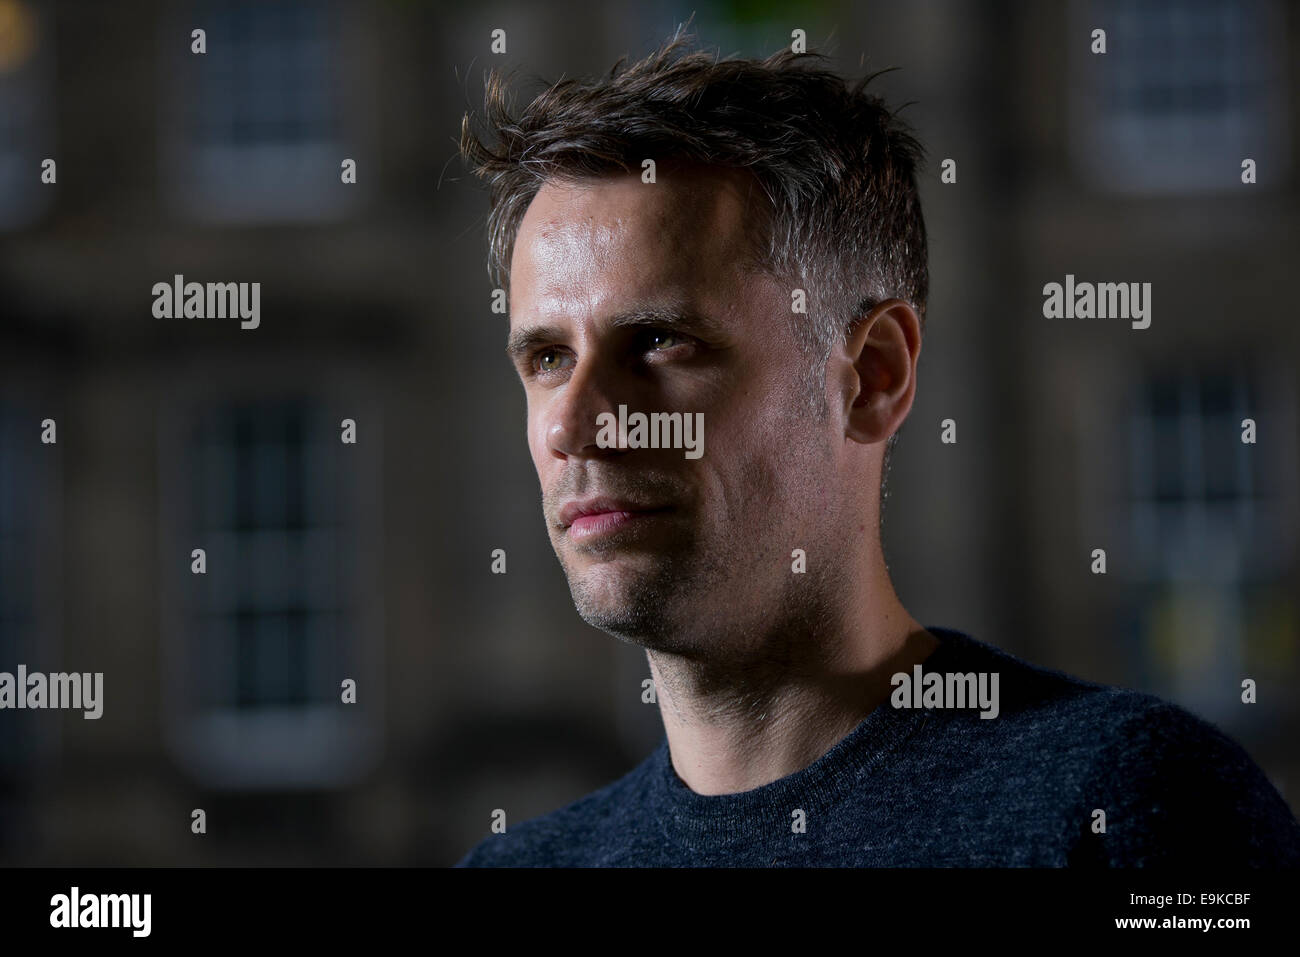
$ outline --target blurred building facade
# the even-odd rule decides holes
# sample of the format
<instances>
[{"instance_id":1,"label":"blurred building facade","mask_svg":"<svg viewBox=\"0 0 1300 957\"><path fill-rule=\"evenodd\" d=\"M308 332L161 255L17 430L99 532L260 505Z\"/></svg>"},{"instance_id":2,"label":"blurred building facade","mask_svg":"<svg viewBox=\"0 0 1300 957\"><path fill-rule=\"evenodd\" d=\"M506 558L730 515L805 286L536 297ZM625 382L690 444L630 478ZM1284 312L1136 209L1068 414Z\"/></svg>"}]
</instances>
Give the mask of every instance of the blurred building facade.
<instances>
[{"instance_id":1,"label":"blurred building facade","mask_svg":"<svg viewBox=\"0 0 1300 957\"><path fill-rule=\"evenodd\" d=\"M902 600L924 624L956 627L1040 664L1166 696L1218 724L1245 745L1294 807L1299 803L1300 590L1297 540L1300 341L1287 291L1300 221L1295 172L1297 20L1283 2L892 4L489 4L471 11L424 3L208 2L119 6L0 0L0 670L103 671L105 715L0 712L0 862L23 864L451 864L487 831L495 808L516 823L569 802L631 769L663 733L655 707L641 701L645 656L579 620L541 522L539 489L525 443L523 395L503 354L504 319L491 313L483 221L488 199L455 156L461 113L480 107L484 67L517 64L525 77L604 72L621 54L645 54L693 11L701 42L726 54L767 55L801 29L849 75L898 64L875 84L917 127L931 155L922 190L931 241L932 291L915 405L894 458L885 523L887 557ZM1078 280L1153 284L1153 324L1043 318L1043 285ZM262 320L155 318L151 287L179 276L190 282L260 282ZM939 442L945 418L957 420L957 445ZM1258 703L1240 704L1245 678L1258 682ZM956 159L956 183L939 182L942 159ZM494 28L507 30L507 53L489 51ZM1107 30L1107 53L1090 53L1095 28ZM1257 423L1257 444L1240 442L1244 418ZM207 834L191 833L193 809L205 809ZM505 550L507 574L491 573L493 549ZM1258 182L1242 184L1243 159L1255 160ZM45 419L55 420L57 443L40 442ZM339 700L347 679L356 682L356 704Z\"/></svg>"}]
</instances>

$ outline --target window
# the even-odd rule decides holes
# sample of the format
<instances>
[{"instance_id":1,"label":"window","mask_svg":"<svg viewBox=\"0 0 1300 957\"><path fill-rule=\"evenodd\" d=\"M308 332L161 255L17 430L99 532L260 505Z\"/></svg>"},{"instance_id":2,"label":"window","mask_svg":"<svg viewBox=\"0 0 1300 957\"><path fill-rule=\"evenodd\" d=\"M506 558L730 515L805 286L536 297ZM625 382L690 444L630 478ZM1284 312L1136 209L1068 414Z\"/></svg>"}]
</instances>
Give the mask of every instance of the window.
<instances>
[{"instance_id":1,"label":"window","mask_svg":"<svg viewBox=\"0 0 1300 957\"><path fill-rule=\"evenodd\" d=\"M366 759L376 727L375 635L368 633L370 610L363 600L361 552L364 524L375 522L358 470L369 460L340 441L339 421L322 401L304 396L197 401L177 420L162 449L169 529L164 560L177 573L167 576L180 598L167 616L164 646L170 653L169 688L182 759L209 783L243 786L327 785L345 778ZM373 707L341 702L342 681L353 678ZM204 549L205 573L193 573L193 549Z\"/></svg>"},{"instance_id":2,"label":"window","mask_svg":"<svg viewBox=\"0 0 1300 957\"><path fill-rule=\"evenodd\" d=\"M1292 546L1287 525L1279 527L1286 505L1276 484L1276 453L1279 411L1265 406L1257 380L1240 369L1231 371L1183 372L1157 376L1143 382L1134 398L1128 424L1131 541L1138 575L1149 579L1195 581L1267 577L1278 570ZM1272 440L1252 445L1241 441L1243 419L1249 418L1272 435ZM1262 539L1274 541L1271 547L1263 547Z\"/></svg>"},{"instance_id":3,"label":"window","mask_svg":"<svg viewBox=\"0 0 1300 957\"><path fill-rule=\"evenodd\" d=\"M1125 192L1181 192L1239 187L1242 160L1249 157L1258 163L1262 183L1281 181L1288 161L1286 104L1279 99L1287 87L1282 44L1286 38L1285 19L1274 0L1175 0L1155 4L1137 0L1079 0L1073 6L1068 44L1072 53L1073 151L1081 172L1101 188ZM1106 30L1106 54L1091 53L1092 30Z\"/></svg>"},{"instance_id":4,"label":"window","mask_svg":"<svg viewBox=\"0 0 1300 957\"><path fill-rule=\"evenodd\" d=\"M341 104L348 77L339 34L339 9L324 0L204 0L195 4L189 17L176 20L163 39L176 75L167 79L175 94L170 154L163 166L173 177L173 195L180 208L199 219L217 222L303 221L330 218L344 212L357 193L340 183L341 161L350 155L343 147ZM206 31L206 54L193 54L190 35L197 27Z\"/></svg>"},{"instance_id":5,"label":"window","mask_svg":"<svg viewBox=\"0 0 1300 957\"><path fill-rule=\"evenodd\" d=\"M1128 466L1128 534L1120 567L1129 570L1135 585L1135 634L1143 637L1142 662L1158 687L1199 712L1225 720L1238 714L1233 688L1250 675L1285 673L1300 653L1295 641L1297 606L1287 589L1296 547L1295 399L1285 374L1274 376L1226 362L1214 366L1152 375L1134 389L1127 424ZM1256 444L1242 442L1242 420L1255 420Z\"/></svg>"}]
</instances>

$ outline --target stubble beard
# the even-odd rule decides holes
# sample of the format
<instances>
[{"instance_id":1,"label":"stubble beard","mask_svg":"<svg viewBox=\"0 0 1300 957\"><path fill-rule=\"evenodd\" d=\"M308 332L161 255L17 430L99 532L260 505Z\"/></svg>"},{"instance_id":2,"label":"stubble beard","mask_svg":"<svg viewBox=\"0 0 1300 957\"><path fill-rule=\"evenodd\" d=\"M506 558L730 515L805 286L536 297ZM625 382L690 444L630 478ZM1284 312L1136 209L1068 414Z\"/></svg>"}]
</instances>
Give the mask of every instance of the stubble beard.
<instances>
[{"instance_id":1,"label":"stubble beard","mask_svg":"<svg viewBox=\"0 0 1300 957\"><path fill-rule=\"evenodd\" d=\"M680 653L691 643L683 637L693 631L710 592L726 585L725 567L718 554L700 546L697 535L673 549L650 555L642 551L628 558L642 564L639 570L604 568L620 561L616 549L608 549L608 561L581 571L557 549L577 612L584 621L624 642L655 650Z\"/></svg>"},{"instance_id":2,"label":"stubble beard","mask_svg":"<svg viewBox=\"0 0 1300 957\"><path fill-rule=\"evenodd\" d=\"M771 537L757 544L750 538L748 552L731 553L722 548L704 549L712 555L737 554L759 559L738 565L739 572L727 574L721 563L702 560L699 551L660 560L651 572L626 577L615 592L607 582L592 585L589 577L569 575L571 592L582 620L622 641L645 648L664 686L662 692L677 701L714 693L716 712L765 719L781 706L782 688L802 677L812 680L830 667L828 644L843 623L836 616L835 596L845 588L843 569L833 561L815 564L804 574L795 574ZM760 567L783 567L784 574L768 585L758 587Z\"/></svg>"},{"instance_id":3,"label":"stubble beard","mask_svg":"<svg viewBox=\"0 0 1300 957\"><path fill-rule=\"evenodd\" d=\"M781 514L799 495L783 485L793 469L787 460L781 473L766 462L756 462L752 473L762 477L749 489L748 514L765 516L751 527L744 523L745 515L728 511L710 525L692 525L684 538L653 554L637 550L641 569L621 568L601 582L600 563L583 570L567 557L558 536L552 543L567 578L576 609L584 621L626 643L642 646L653 655L663 654L711 665L766 672L779 666L799 668L798 659L816 651L817 636L834 627L836 590L844 588L841 545L835 530L821 526L826 514L814 510L776 529L769 518ZM809 426L808 414L815 425L823 422L828 411L823 397L810 409L792 414L787 424L792 435ZM795 459L820 465L829 453L809 432ZM818 556L804 574L793 573L791 549L801 545ZM619 562L617 540L602 548L587 548L585 552ZM792 474L808 474L801 467Z\"/></svg>"},{"instance_id":4,"label":"stubble beard","mask_svg":"<svg viewBox=\"0 0 1300 957\"><path fill-rule=\"evenodd\" d=\"M794 659L809 650L807 642L827 626L826 615L841 573L835 549L816 548L817 532L805 525L802 536L760 521L755 528L744 527L730 514L707 534L694 525L690 538L653 554L641 551L626 556L627 566L602 570L607 563L578 568L560 547L556 548L581 619L624 642L646 648L648 652L739 669L777 665L795 666ZM792 572L791 541L810 547L819 559L803 575ZM623 561L616 546L607 549L609 565Z\"/></svg>"}]
</instances>

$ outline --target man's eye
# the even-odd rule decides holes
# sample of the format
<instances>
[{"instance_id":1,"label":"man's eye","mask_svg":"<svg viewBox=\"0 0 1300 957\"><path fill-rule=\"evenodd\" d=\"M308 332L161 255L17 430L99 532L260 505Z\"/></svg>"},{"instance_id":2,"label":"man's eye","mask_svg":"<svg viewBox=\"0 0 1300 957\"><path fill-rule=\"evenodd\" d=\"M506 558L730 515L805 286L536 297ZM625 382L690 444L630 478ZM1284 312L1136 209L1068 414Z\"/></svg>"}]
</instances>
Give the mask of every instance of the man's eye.
<instances>
[{"instance_id":1,"label":"man's eye","mask_svg":"<svg viewBox=\"0 0 1300 957\"><path fill-rule=\"evenodd\" d=\"M653 331L647 334L647 342L651 349L666 349L681 344L685 340L679 335L669 331Z\"/></svg>"},{"instance_id":2,"label":"man's eye","mask_svg":"<svg viewBox=\"0 0 1300 957\"><path fill-rule=\"evenodd\" d=\"M559 371L563 366L564 355L559 349L543 349L536 354L534 361L535 368L541 372L550 372Z\"/></svg>"}]
</instances>

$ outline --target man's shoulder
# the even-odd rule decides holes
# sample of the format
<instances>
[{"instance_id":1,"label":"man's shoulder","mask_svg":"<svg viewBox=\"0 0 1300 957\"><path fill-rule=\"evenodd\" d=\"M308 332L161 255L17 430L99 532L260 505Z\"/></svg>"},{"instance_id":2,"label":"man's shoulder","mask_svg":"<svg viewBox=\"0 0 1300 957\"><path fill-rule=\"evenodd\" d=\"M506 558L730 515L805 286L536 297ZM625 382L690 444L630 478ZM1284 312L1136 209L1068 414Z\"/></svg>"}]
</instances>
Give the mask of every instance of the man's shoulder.
<instances>
[{"instance_id":1,"label":"man's shoulder","mask_svg":"<svg viewBox=\"0 0 1300 957\"><path fill-rule=\"evenodd\" d=\"M1099 683L1029 663L989 645L969 639L967 660L1000 671L1002 707L998 720L983 722L974 715L949 725L953 749L972 754L972 763L983 762L977 755L997 755L992 771L1030 786L1032 781L1050 782L1043 792L1087 802L1091 816L1099 809L1105 812L1106 858L1110 864L1155 863L1187 850L1182 845L1195 838L1202 854L1270 866L1300 864L1300 824L1266 774L1239 743L1216 724L1171 701L1149 693Z\"/></svg>"},{"instance_id":2,"label":"man's shoulder","mask_svg":"<svg viewBox=\"0 0 1300 957\"><path fill-rule=\"evenodd\" d=\"M1119 740L1138 747L1157 745L1173 737L1198 742L1232 743L1218 728L1179 705L1149 693L1085 679L1073 674L1029 662L994 646L965 635L959 654L947 660L955 671L971 666L998 674L998 720L988 722L989 729L1000 727L1018 735L1032 735L1035 731L1050 735L1058 743L1087 748L1090 744L1104 748Z\"/></svg>"},{"instance_id":3,"label":"man's shoulder","mask_svg":"<svg viewBox=\"0 0 1300 957\"><path fill-rule=\"evenodd\" d=\"M647 778L653 773L655 760L664 746L662 741L658 748L635 768L616 780L553 811L516 824L508 824L504 832L485 837L457 863L456 867L527 867L582 866L593 862L587 859L593 849L608 845L613 853L621 844L617 837L636 823L632 820L644 807Z\"/></svg>"},{"instance_id":4,"label":"man's shoulder","mask_svg":"<svg viewBox=\"0 0 1300 957\"><path fill-rule=\"evenodd\" d=\"M1063 671L1033 664L998 648L967 637L961 661L999 672L999 711L996 720L987 722L987 729L1020 739L1027 748L1050 740L1056 753L1082 760L1090 753L1109 761L1143 762L1159 755L1163 764L1181 758L1217 756L1232 771L1253 763L1238 744L1218 726L1171 701L1146 692L1088 680ZM966 728L978 728L984 721L965 721Z\"/></svg>"},{"instance_id":5,"label":"man's shoulder","mask_svg":"<svg viewBox=\"0 0 1300 957\"><path fill-rule=\"evenodd\" d=\"M1113 866L1182 864L1278 867L1300 867L1300 822L1266 773L1238 741L1215 724L1170 701L1131 692L1116 698L1127 706L1106 728L1107 732L1083 782L1106 815L1108 863Z\"/></svg>"}]
</instances>

